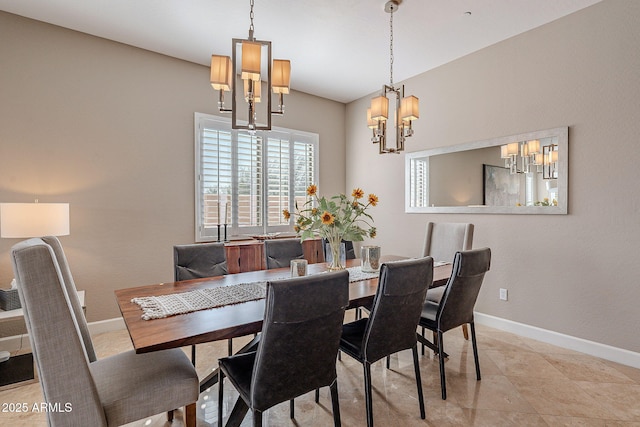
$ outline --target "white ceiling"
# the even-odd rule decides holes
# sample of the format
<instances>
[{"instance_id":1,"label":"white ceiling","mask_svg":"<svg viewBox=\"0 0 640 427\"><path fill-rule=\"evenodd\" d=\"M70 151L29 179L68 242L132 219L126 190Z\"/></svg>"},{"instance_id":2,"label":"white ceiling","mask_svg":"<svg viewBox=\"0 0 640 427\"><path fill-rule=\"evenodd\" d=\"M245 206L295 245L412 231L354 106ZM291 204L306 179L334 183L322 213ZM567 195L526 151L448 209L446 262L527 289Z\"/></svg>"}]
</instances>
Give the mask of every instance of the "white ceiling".
<instances>
[{"instance_id":1,"label":"white ceiling","mask_svg":"<svg viewBox=\"0 0 640 427\"><path fill-rule=\"evenodd\" d=\"M272 41L273 58L290 59L292 64L292 89L343 102L349 102L376 91L389 81L389 14L384 12L384 0L255 0L254 17L256 39ZM5 11L208 66L212 53L231 55L231 38L247 38L249 23L249 0L0 0L0 9ZM394 15L394 82L401 81L513 36L534 28L596 3L601 0L404 0Z\"/></svg>"}]
</instances>

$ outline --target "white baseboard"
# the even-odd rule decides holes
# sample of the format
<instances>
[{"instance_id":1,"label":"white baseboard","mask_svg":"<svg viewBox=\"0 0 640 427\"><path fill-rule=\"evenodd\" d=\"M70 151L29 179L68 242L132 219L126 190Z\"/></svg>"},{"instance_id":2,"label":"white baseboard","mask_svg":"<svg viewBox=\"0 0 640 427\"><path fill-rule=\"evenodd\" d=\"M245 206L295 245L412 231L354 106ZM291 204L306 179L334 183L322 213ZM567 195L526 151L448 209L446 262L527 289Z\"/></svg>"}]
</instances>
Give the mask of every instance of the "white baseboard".
<instances>
[{"instance_id":1,"label":"white baseboard","mask_svg":"<svg viewBox=\"0 0 640 427\"><path fill-rule=\"evenodd\" d=\"M475 323L490 327L564 348L576 351L625 365L640 369L640 353L635 352L559 333L497 317L481 313L474 312Z\"/></svg>"},{"instance_id":2,"label":"white baseboard","mask_svg":"<svg viewBox=\"0 0 640 427\"><path fill-rule=\"evenodd\" d=\"M0 338L0 349L8 351L12 353L18 352L22 353L31 350L28 334ZM87 324L91 335L94 336L102 333L125 329L127 328L122 317L93 322Z\"/></svg>"}]
</instances>

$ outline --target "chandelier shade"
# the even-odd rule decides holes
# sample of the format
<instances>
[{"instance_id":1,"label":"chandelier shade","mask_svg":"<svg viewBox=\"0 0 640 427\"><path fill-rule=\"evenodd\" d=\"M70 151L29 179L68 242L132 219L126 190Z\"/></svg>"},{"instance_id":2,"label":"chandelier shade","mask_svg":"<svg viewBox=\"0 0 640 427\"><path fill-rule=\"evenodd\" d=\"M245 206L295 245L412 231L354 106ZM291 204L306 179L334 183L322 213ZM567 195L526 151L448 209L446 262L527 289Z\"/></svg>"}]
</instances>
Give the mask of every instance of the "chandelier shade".
<instances>
[{"instance_id":1,"label":"chandelier shade","mask_svg":"<svg viewBox=\"0 0 640 427\"><path fill-rule=\"evenodd\" d=\"M216 90L229 91L230 92L233 80L233 70L231 58L227 56L216 55L212 55L211 62L211 72L210 79L212 87Z\"/></svg>"},{"instance_id":2,"label":"chandelier shade","mask_svg":"<svg viewBox=\"0 0 640 427\"><path fill-rule=\"evenodd\" d=\"M289 60L273 59L272 76L272 89L274 93L283 94L289 94L290 78L291 65Z\"/></svg>"},{"instance_id":3,"label":"chandelier shade","mask_svg":"<svg viewBox=\"0 0 640 427\"><path fill-rule=\"evenodd\" d=\"M417 120L419 117L419 101L417 97L412 95L402 99L401 106L400 115L403 121L408 122L406 121Z\"/></svg>"},{"instance_id":4,"label":"chandelier shade","mask_svg":"<svg viewBox=\"0 0 640 427\"><path fill-rule=\"evenodd\" d=\"M260 81L262 45L263 44L249 41L244 41L241 43L242 47L241 61L242 65L241 79L244 80Z\"/></svg>"}]
</instances>

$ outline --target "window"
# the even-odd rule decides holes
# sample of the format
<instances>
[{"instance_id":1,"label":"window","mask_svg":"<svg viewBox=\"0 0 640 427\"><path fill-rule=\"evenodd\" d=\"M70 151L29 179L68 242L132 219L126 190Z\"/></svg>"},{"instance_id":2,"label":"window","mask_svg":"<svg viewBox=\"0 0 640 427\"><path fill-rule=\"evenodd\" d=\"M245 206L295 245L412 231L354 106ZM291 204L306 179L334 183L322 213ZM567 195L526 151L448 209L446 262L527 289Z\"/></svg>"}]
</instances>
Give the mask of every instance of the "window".
<instances>
[{"instance_id":1,"label":"window","mask_svg":"<svg viewBox=\"0 0 640 427\"><path fill-rule=\"evenodd\" d=\"M295 203L301 204L307 200L306 189L310 184L318 182L318 135L304 132L279 128L268 132L257 132L252 135L244 131L232 130L230 119L195 113L196 189L196 241L218 240L219 229L221 239L227 223L227 235L257 234L291 230L293 219L285 221L282 214L282 209L295 210Z\"/></svg>"}]
</instances>

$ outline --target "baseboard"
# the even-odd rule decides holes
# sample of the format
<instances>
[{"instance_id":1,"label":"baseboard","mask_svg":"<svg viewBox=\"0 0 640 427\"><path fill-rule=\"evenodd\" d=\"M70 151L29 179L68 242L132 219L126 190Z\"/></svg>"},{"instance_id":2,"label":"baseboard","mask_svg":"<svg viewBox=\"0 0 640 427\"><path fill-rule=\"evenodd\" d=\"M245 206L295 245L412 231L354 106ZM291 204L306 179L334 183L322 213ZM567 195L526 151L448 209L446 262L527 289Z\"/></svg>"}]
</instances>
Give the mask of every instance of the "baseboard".
<instances>
[{"instance_id":1,"label":"baseboard","mask_svg":"<svg viewBox=\"0 0 640 427\"><path fill-rule=\"evenodd\" d=\"M477 324L488 326L493 328L561 347L629 366L640 369L640 353L635 352L559 333L497 317L481 313L475 312L474 317Z\"/></svg>"},{"instance_id":2,"label":"baseboard","mask_svg":"<svg viewBox=\"0 0 640 427\"><path fill-rule=\"evenodd\" d=\"M23 353L31 350L28 334L0 338L0 349L9 351L13 354L17 352ZM89 333L94 336L102 333L125 329L127 329L123 319L121 318L116 318L93 322L88 323Z\"/></svg>"}]
</instances>

